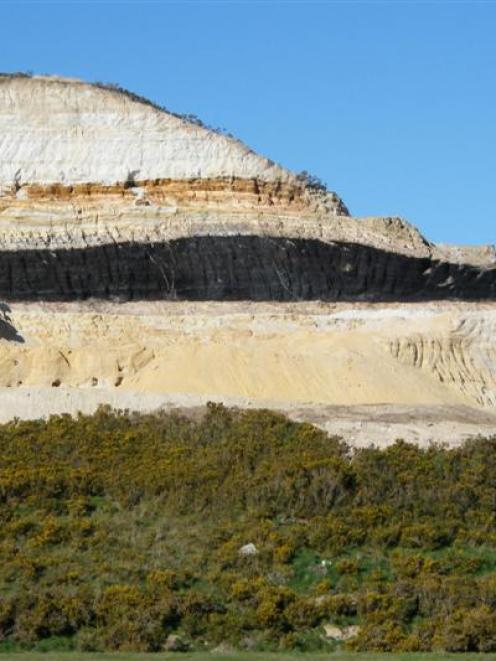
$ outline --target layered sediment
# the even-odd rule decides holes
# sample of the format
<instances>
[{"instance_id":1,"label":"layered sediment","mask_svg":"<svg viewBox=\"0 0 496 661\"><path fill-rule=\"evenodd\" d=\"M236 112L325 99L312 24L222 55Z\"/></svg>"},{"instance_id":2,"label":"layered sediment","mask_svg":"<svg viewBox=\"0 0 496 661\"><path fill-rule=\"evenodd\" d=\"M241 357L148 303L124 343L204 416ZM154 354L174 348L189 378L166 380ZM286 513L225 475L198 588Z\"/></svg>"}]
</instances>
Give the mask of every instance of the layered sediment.
<instances>
[{"instance_id":1,"label":"layered sediment","mask_svg":"<svg viewBox=\"0 0 496 661\"><path fill-rule=\"evenodd\" d=\"M315 300L328 301L404 301L460 299L471 300L496 300L496 269L482 270L475 266L404 255L357 243L332 243L314 239L295 239L251 235L223 236L215 235L184 238L169 241L131 242L125 241L78 248L22 249L2 252L0 262L0 298L10 301L66 301L92 298L128 300L295 301Z\"/></svg>"},{"instance_id":2,"label":"layered sediment","mask_svg":"<svg viewBox=\"0 0 496 661\"><path fill-rule=\"evenodd\" d=\"M84 408L102 401L145 408L170 402L195 404L209 398L256 405L256 401L289 410L294 403L309 412L337 406L436 407L477 411L496 412L494 320L496 293L496 254L493 247L468 248L433 245L402 218L353 218L339 196L253 152L240 142L156 107L122 90L56 78L27 78L0 76L0 299L3 303L0 337L4 415L16 415L32 395L38 405L26 408L25 415Z\"/></svg>"}]
</instances>

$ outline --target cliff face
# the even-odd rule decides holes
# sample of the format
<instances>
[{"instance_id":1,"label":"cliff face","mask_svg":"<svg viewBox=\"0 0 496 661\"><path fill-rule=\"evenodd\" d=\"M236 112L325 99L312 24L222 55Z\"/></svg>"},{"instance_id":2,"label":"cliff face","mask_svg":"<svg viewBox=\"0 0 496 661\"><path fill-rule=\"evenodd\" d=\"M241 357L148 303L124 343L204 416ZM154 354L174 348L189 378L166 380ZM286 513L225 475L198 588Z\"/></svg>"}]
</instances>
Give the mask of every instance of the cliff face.
<instances>
[{"instance_id":1,"label":"cliff face","mask_svg":"<svg viewBox=\"0 0 496 661\"><path fill-rule=\"evenodd\" d=\"M134 99L132 95L76 81L50 78L0 77L0 183L6 186L18 186L27 183L108 183L161 178L184 179L230 176L245 178L257 177L265 181L291 179L291 173L255 153L238 141L215 133L179 117Z\"/></svg>"},{"instance_id":2,"label":"cliff face","mask_svg":"<svg viewBox=\"0 0 496 661\"><path fill-rule=\"evenodd\" d=\"M238 141L156 107L130 93L71 80L0 76L0 298L4 305L0 327L0 357L5 401L19 415L17 404L37 391L37 400L47 394L45 412L62 409L65 395L73 402L124 401L123 391L163 397L212 396L218 399L244 397L340 405L375 404L458 405L494 408L495 359L494 340L483 323L496 299L496 255L494 249L437 246L424 239L416 229L399 218L352 218L340 197L258 155ZM338 303L348 306L345 316L364 303L377 307L377 318L358 339L352 335L360 318L345 322L333 316L334 332L322 335L317 330ZM190 300L181 331L166 330L168 316ZM223 353L216 352L216 333L202 331L206 320L220 329L226 324L236 329L222 337ZM391 306L404 306L410 333L397 322L391 328ZM140 327L139 338L113 332L125 316L127 328ZM320 314L308 321L299 306L311 300ZM147 376L133 377L128 357L132 354ZM484 311L463 313L468 301L478 301ZM284 375L303 384L297 391L285 386ZM189 373L189 380L170 379L170 370ZM280 318L287 319L273 341L271 329ZM140 326L140 318L153 312L153 323ZM340 386L329 376L340 364ZM439 314L427 314L429 302L436 302ZM83 378L80 367L86 359L91 368ZM485 332L464 333L474 323ZM269 371L270 355L280 356ZM236 322L245 307L249 314ZM191 345L204 348L191 354Z\"/></svg>"},{"instance_id":3,"label":"cliff face","mask_svg":"<svg viewBox=\"0 0 496 661\"><path fill-rule=\"evenodd\" d=\"M9 313L9 340L0 340L0 420L44 415L50 412L89 412L105 401L119 408L150 410L160 407L198 407L209 401L222 401L230 405L265 407L285 411L297 419L315 422L333 433L344 434L348 442L386 444L398 437L415 442L441 441L453 444L470 435L496 433L496 379L496 310L494 304L457 303L361 304L210 302L142 302L116 303L89 301L82 303L15 303Z\"/></svg>"},{"instance_id":4,"label":"cliff face","mask_svg":"<svg viewBox=\"0 0 496 661\"><path fill-rule=\"evenodd\" d=\"M133 299L250 300L401 300L458 298L491 300L494 296L495 253L433 246L403 220L391 218L352 219L338 195L314 187L306 180L258 155L237 140L219 134L152 105L128 93L67 79L0 77L0 296L7 300L66 300L92 297Z\"/></svg>"}]
</instances>

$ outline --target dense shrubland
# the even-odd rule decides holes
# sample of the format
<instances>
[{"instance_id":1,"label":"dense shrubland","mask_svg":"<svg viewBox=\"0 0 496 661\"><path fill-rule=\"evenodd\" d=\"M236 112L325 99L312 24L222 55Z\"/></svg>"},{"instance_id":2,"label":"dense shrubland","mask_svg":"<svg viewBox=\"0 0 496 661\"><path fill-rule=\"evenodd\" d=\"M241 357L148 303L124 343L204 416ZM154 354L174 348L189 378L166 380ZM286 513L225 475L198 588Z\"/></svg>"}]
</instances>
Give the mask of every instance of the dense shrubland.
<instances>
[{"instance_id":1,"label":"dense shrubland","mask_svg":"<svg viewBox=\"0 0 496 661\"><path fill-rule=\"evenodd\" d=\"M101 409L94 416L52 417L49 421L13 422L0 428L0 648L57 645L82 649L159 650L171 632L195 648L214 647L222 642L251 649L328 649L337 643L325 640L323 624L359 625L359 634L344 644L356 650L496 651L496 439L480 439L451 450L433 447L425 450L400 442L386 450L366 449L352 453L343 443L306 424L298 424L266 411L234 412L213 404L199 421L174 415L137 415ZM245 544L255 544L256 554L239 554Z\"/></svg>"}]
</instances>

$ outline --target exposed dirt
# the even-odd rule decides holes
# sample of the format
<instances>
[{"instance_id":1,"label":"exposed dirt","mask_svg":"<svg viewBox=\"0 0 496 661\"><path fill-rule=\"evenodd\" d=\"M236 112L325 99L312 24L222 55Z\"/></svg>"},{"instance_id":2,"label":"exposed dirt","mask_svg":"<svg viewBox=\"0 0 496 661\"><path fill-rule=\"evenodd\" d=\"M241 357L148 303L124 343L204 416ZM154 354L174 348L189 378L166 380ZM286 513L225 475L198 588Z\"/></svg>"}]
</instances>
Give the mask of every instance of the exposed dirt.
<instances>
[{"instance_id":1,"label":"exposed dirt","mask_svg":"<svg viewBox=\"0 0 496 661\"><path fill-rule=\"evenodd\" d=\"M495 433L496 398L495 345L496 307L491 304L349 304L143 303L115 304L94 301L89 303L19 304L4 313L8 318L10 336L0 339L0 419L92 410L100 403L147 411L166 405L193 407L211 400L239 406L267 407L287 412L295 419L308 420L344 437L354 444L386 443L399 437L425 444L432 440L453 443L469 436Z\"/></svg>"}]
</instances>

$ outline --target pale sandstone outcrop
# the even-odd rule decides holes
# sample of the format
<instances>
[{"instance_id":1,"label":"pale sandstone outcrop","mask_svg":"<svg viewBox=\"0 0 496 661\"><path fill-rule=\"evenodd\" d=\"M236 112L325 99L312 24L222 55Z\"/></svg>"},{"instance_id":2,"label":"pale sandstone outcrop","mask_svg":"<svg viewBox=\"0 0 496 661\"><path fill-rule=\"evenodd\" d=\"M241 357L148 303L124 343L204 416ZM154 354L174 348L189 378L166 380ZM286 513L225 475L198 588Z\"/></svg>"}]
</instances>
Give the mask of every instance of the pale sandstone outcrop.
<instances>
[{"instance_id":1,"label":"pale sandstone outcrop","mask_svg":"<svg viewBox=\"0 0 496 661\"><path fill-rule=\"evenodd\" d=\"M421 257L489 266L496 264L495 248L435 246L424 239L417 230L399 217L352 219L338 195L308 186L304 179L254 152L239 141L213 131L115 89L96 86L76 80L53 77L0 76L0 239L4 249L99 245L106 242L168 240L197 235L246 234L354 242Z\"/></svg>"},{"instance_id":2,"label":"pale sandstone outcrop","mask_svg":"<svg viewBox=\"0 0 496 661\"><path fill-rule=\"evenodd\" d=\"M40 184L61 183L66 185L88 182L112 184L118 182L164 178L181 179L219 177L259 178L267 181L292 179L291 173L255 153L239 141L213 132L170 113L163 111L110 88L106 89L79 81L50 77L0 77L0 185L6 186L36 183Z\"/></svg>"}]
</instances>

